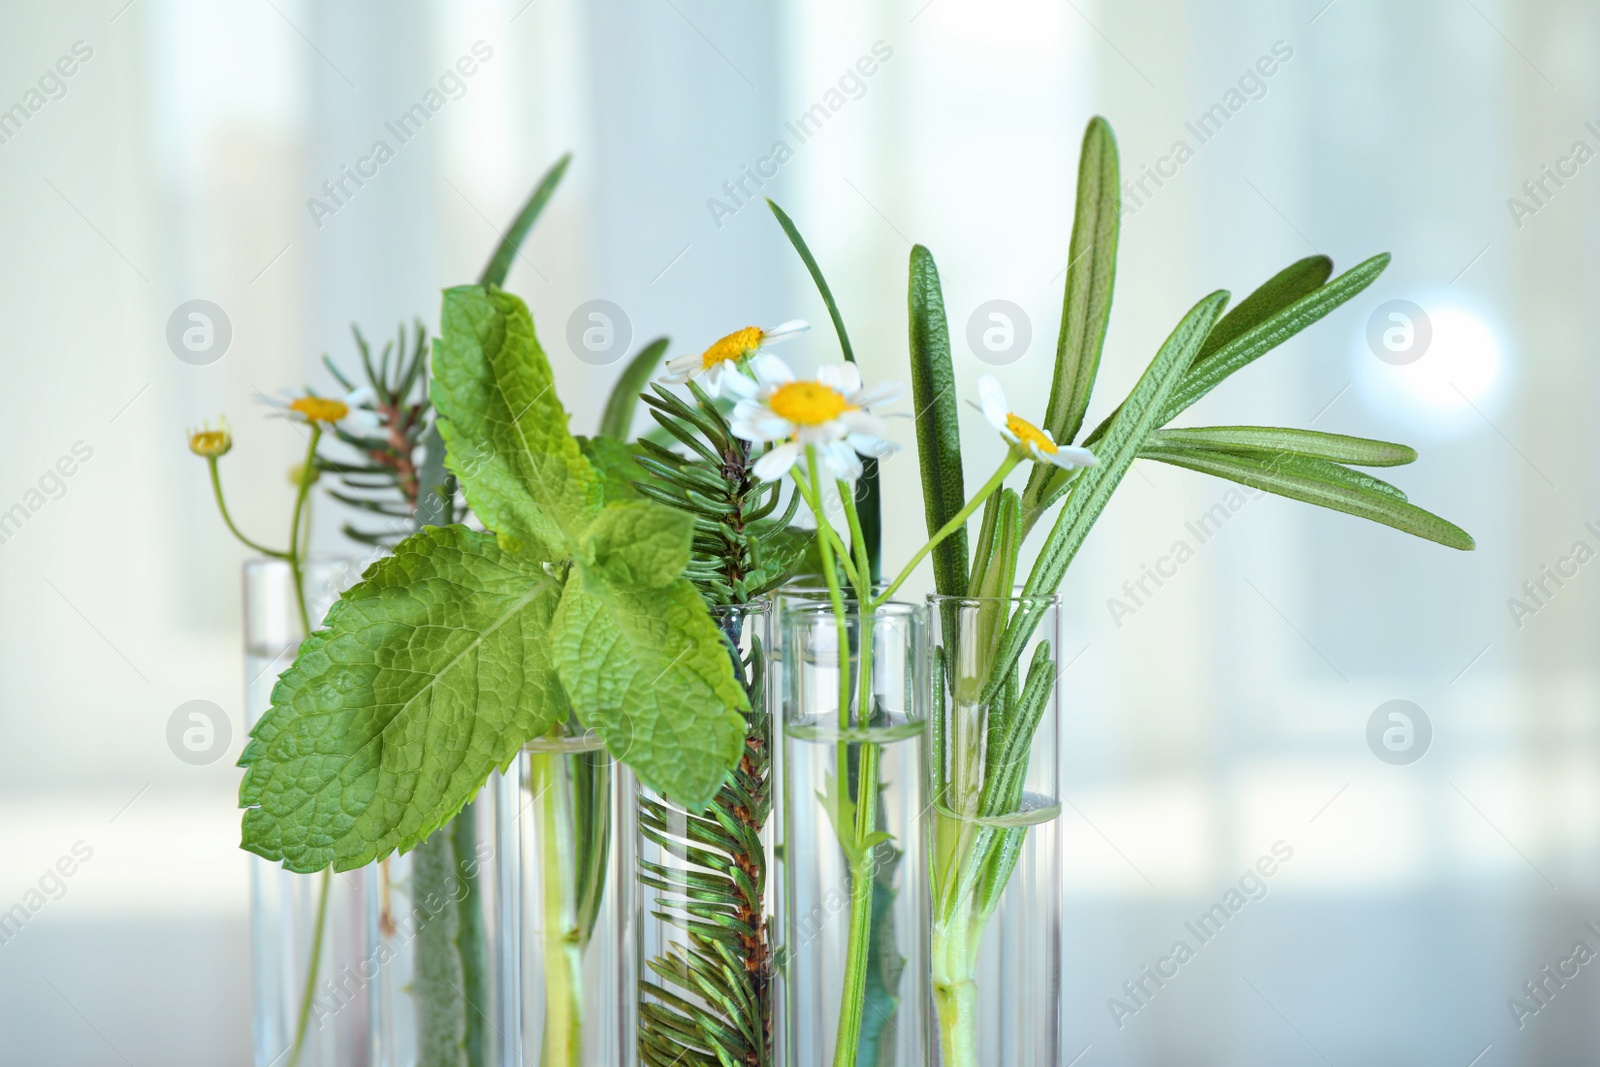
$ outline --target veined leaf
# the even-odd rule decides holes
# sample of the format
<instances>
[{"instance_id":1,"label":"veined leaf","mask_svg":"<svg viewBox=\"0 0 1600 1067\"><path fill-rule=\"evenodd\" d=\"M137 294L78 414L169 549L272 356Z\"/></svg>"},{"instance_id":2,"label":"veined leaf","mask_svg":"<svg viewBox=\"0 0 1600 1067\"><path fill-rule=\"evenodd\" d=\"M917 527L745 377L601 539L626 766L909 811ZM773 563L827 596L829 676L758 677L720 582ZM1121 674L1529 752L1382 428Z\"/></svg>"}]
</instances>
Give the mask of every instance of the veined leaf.
<instances>
[{"instance_id":1,"label":"veined leaf","mask_svg":"<svg viewBox=\"0 0 1600 1067\"><path fill-rule=\"evenodd\" d=\"M567 706L551 658L548 630L558 588L537 563L502 552L492 536L450 526L429 528L402 542L331 608L324 628L310 636L274 688L271 707L258 722L239 762L247 769L240 791L246 849L300 872L354 869L397 850L407 851L452 817L481 787L492 769L505 766L524 742L566 718Z\"/></svg>"},{"instance_id":2,"label":"veined leaf","mask_svg":"<svg viewBox=\"0 0 1600 1067\"><path fill-rule=\"evenodd\" d=\"M601 483L603 501L607 504L636 500L641 497L636 484L650 480L646 470L640 465L632 447L620 439L608 436L599 436L591 438L577 438L581 452L590 464Z\"/></svg>"},{"instance_id":3,"label":"veined leaf","mask_svg":"<svg viewBox=\"0 0 1600 1067\"><path fill-rule=\"evenodd\" d=\"M545 173L490 259L479 279L479 284L485 287L503 285L513 261L523 241L555 190L572 158L569 153L564 155Z\"/></svg>"},{"instance_id":4,"label":"veined leaf","mask_svg":"<svg viewBox=\"0 0 1600 1067\"><path fill-rule=\"evenodd\" d=\"M1304 258L1286 267L1259 287L1220 319L1195 358L1194 367L1200 367L1222 348L1284 309L1321 287L1332 274L1333 263L1327 256L1318 254Z\"/></svg>"},{"instance_id":5,"label":"veined leaf","mask_svg":"<svg viewBox=\"0 0 1600 1067\"><path fill-rule=\"evenodd\" d=\"M1154 431L1148 441L1148 447L1190 447L1239 453L1292 453L1355 466L1382 467L1405 465L1415 461L1417 457L1415 450L1405 445L1364 438L1301 429L1249 426L1222 426L1175 429L1169 428Z\"/></svg>"},{"instance_id":6,"label":"veined leaf","mask_svg":"<svg viewBox=\"0 0 1600 1067\"><path fill-rule=\"evenodd\" d=\"M965 593L969 597L981 596L985 587L988 573L997 563L995 541L1002 493L994 493L984 504L977 540L973 548L971 569ZM953 636L949 640L952 644L955 640Z\"/></svg>"},{"instance_id":7,"label":"veined leaf","mask_svg":"<svg viewBox=\"0 0 1600 1067\"><path fill-rule=\"evenodd\" d=\"M1368 519L1452 548L1469 551L1476 546L1470 535L1453 524L1407 502L1398 489L1379 480L1319 458L1288 455L1243 455L1191 448L1165 447L1146 449L1146 457L1177 466L1222 477L1250 487Z\"/></svg>"},{"instance_id":8,"label":"veined leaf","mask_svg":"<svg viewBox=\"0 0 1600 1067\"><path fill-rule=\"evenodd\" d=\"M436 344L431 392L448 452L448 460L475 514L500 537L503 547L543 558L570 556L575 551L590 520L602 503L601 483L568 429L568 418L555 392L552 371L535 335L531 317L523 301L498 289L463 286L445 291L442 332Z\"/></svg>"},{"instance_id":9,"label":"veined leaf","mask_svg":"<svg viewBox=\"0 0 1600 1067\"><path fill-rule=\"evenodd\" d=\"M651 342L630 361L609 396L599 427L599 436L628 441L634 414L641 394L648 384L653 372L660 368L669 342L668 338L662 337Z\"/></svg>"},{"instance_id":10,"label":"veined leaf","mask_svg":"<svg viewBox=\"0 0 1600 1067\"><path fill-rule=\"evenodd\" d=\"M1200 301L1188 312L1162 346L1113 419L1096 452L1097 465L1082 471L1035 563L1023 590L1025 596L1053 595L1088 532L1098 518L1152 430L1160 425L1162 411L1229 299L1227 291L1218 291ZM1007 680L1043 610L1025 607L1017 609L1000 643L1000 650L986 688L985 699L990 699Z\"/></svg>"},{"instance_id":11,"label":"veined leaf","mask_svg":"<svg viewBox=\"0 0 1600 1067\"><path fill-rule=\"evenodd\" d=\"M632 766L644 784L694 812L706 808L744 751L746 694L735 678L726 644L692 583L678 578L659 588L644 589L610 583L591 570L591 580L568 580L552 625L552 651L564 687L582 723L600 733L613 755Z\"/></svg>"},{"instance_id":12,"label":"veined leaf","mask_svg":"<svg viewBox=\"0 0 1600 1067\"><path fill-rule=\"evenodd\" d=\"M1387 252L1369 259L1327 283L1313 286L1312 282L1332 266L1324 257L1313 256L1296 262L1265 283L1214 328L1180 386L1169 400L1160 422L1164 425L1203 396L1220 382L1328 314L1364 290L1386 267L1390 258ZM1052 475L1051 492L1045 495L1040 511L1051 504L1064 486L1061 477ZM1114 411L1085 440L1086 445L1100 440L1118 413Z\"/></svg>"},{"instance_id":13,"label":"veined leaf","mask_svg":"<svg viewBox=\"0 0 1600 1067\"><path fill-rule=\"evenodd\" d=\"M695 520L691 514L657 504L640 501L635 503L610 505L601 511L590 528L586 566L594 568L610 583L643 589L658 588L678 579L689 562Z\"/></svg>"},{"instance_id":14,"label":"veined leaf","mask_svg":"<svg viewBox=\"0 0 1600 1067\"><path fill-rule=\"evenodd\" d=\"M1196 363L1167 403L1161 419L1163 425L1197 401L1222 381L1330 313L1365 289L1381 274L1391 260L1389 254L1383 253L1369 259L1260 321L1211 353L1204 361Z\"/></svg>"},{"instance_id":15,"label":"veined leaf","mask_svg":"<svg viewBox=\"0 0 1600 1067\"><path fill-rule=\"evenodd\" d=\"M945 312L937 267L930 252L920 244L911 250L908 305L910 338L910 357L916 430L926 521L930 538L965 506L958 413L959 409ZM931 552L937 592L944 595L961 595L968 586L968 536L964 529L954 533Z\"/></svg>"},{"instance_id":16,"label":"veined leaf","mask_svg":"<svg viewBox=\"0 0 1600 1067\"><path fill-rule=\"evenodd\" d=\"M1210 455L1240 459L1264 469L1298 472L1317 480L1366 492L1376 493L1403 502L1407 500L1405 493L1396 486L1363 472L1317 457L1282 451L1274 453L1215 451L1202 447L1163 447L1148 440L1140 454L1141 458L1165 460L1170 456L1186 454Z\"/></svg>"},{"instance_id":17,"label":"veined leaf","mask_svg":"<svg viewBox=\"0 0 1600 1067\"><path fill-rule=\"evenodd\" d=\"M857 502L857 510L873 582L881 576L881 501L879 461L876 457L862 456L861 490ZM845 360L852 363L857 362L841 313L817 261L792 220L780 206L768 198L768 205L807 269L830 316Z\"/></svg>"},{"instance_id":18,"label":"veined leaf","mask_svg":"<svg viewBox=\"0 0 1600 1067\"><path fill-rule=\"evenodd\" d=\"M1072 231L1054 375L1043 424L1063 444L1073 441L1082 427L1097 372L1111 307L1119 227L1120 199L1118 154L1114 136L1107 120L1097 116L1087 125L1080 154L1075 218ZM1023 497L1025 508L1042 500L1049 477L1047 467L1040 465L1031 472Z\"/></svg>"}]
</instances>

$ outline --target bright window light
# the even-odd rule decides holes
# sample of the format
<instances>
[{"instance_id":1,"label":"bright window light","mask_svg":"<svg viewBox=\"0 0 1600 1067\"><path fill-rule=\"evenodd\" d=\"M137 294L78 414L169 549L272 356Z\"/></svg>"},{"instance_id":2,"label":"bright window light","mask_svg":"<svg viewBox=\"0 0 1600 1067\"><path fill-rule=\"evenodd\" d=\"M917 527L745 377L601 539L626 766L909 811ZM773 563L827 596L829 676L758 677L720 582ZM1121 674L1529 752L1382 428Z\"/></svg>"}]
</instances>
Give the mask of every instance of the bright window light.
<instances>
[{"instance_id":1,"label":"bright window light","mask_svg":"<svg viewBox=\"0 0 1600 1067\"><path fill-rule=\"evenodd\" d=\"M1497 333L1479 313L1434 296L1422 296L1415 300L1390 300L1372 310L1354 349L1355 377L1368 408L1397 419L1433 437L1454 437L1488 427L1485 419L1492 419L1504 400L1508 375Z\"/></svg>"}]
</instances>

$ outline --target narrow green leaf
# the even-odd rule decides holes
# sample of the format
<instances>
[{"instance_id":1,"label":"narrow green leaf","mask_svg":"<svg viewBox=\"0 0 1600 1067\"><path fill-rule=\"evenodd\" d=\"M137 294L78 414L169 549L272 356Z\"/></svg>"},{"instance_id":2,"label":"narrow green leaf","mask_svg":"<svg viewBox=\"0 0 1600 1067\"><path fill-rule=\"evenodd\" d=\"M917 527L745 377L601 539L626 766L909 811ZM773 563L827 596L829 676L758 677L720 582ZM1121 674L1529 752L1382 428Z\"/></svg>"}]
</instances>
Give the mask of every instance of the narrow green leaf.
<instances>
[{"instance_id":1,"label":"narrow green leaf","mask_svg":"<svg viewBox=\"0 0 1600 1067\"><path fill-rule=\"evenodd\" d=\"M566 718L568 704L555 675L547 631L556 602L555 586L538 564L503 552L489 535L449 526L428 528L402 542L333 606L322 629L310 636L274 688L271 707L258 722L239 761L246 771L239 795L244 814L243 847L298 872L357 868L394 851L410 849L449 819L480 789L492 769L505 766L524 742Z\"/></svg>"},{"instance_id":2,"label":"narrow green leaf","mask_svg":"<svg viewBox=\"0 0 1600 1067\"><path fill-rule=\"evenodd\" d=\"M1081 472L1024 586L1025 596L1054 594L1078 549L1131 465L1150 432L1160 425L1161 413L1229 299L1227 291L1218 291L1203 299L1188 312L1162 346L1115 416L1096 451L1098 464ZM986 698L991 697L1008 678L1041 614L1040 610L1018 609L1001 640L1001 649L986 688Z\"/></svg>"},{"instance_id":3,"label":"narrow green leaf","mask_svg":"<svg viewBox=\"0 0 1600 1067\"><path fill-rule=\"evenodd\" d=\"M816 260L789 215L769 198L766 202L806 267L828 311L837 335L844 358L852 363L856 361L840 311Z\"/></svg>"},{"instance_id":4,"label":"narrow green leaf","mask_svg":"<svg viewBox=\"0 0 1600 1067\"><path fill-rule=\"evenodd\" d=\"M1200 447L1161 447L1148 440L1141 452L1141 458L1164 459L1169 456L1191 454L1241 460L1271 470L1293 473L1297 472L1313 479L1363 492L1374 493L1402 502L1407 500L1405 493L1395 486L1364 472L1316 457L1283 451L1274 453L1215 451Z\"/></svg>"},{"instance_id":5,"label":"narrow green leaf","mask_svg":"<svg viewBox=\"0 0 1600 1067\"><path fill-rule=\"evenodd\" d=\"M1371 258L1330 282L1305 290L1324 270L1325 257L1313 256L1296 262L1265 283L1214 328L1180 386L1168 401L1160 423L1165 425L1232 374L1246 366L1359 294L1385 269L1391 257L1386 253ZM1084 441L1090 445L1102 437L1118 413L1113 411ZM1051 489L1059 491L1062 479L1053 476ZM1042 507L1048 507L1057 494L1046 494Z\"/></svg>"},{"instance_id":6,"label":"narrow green leaf","mask_svg":"<svg viewBox=\"0 0 1600 1067\"><path fill-rule=\"evenodd\" d=\"M1075 218L1071 236L1054 375L1043 424L1060 443L1071 443L1080 431L1093 388L1111 307L1119 229L1120 199L1118 154L1114 135L1107 120L1097 116L1089 122L1083 138L1079 164ZM1040 465L1031 472L1023 497L1025 507L1038 503L1047 488L1048 470Z\"/></svg>"},{"instance_id":7,"label":"narrow green leaf","mask_svg":"<svg viewBox=\"0 0 1600 1067\"><path fill-rule=\"evenodd\" d=\"M479 278L479 284L486 287L503 285L519 248L561 180L572 157L569 153L562 156L542 177L510 228L505 234Z\"/></svg>"},{"instance_id":8,"label":"narrow green leaf","mask_svg":"<svg viewBox=\"0 0 1600 1067\"><path fill-rule=\"evenodd\" d=\"M653 373L661 366L669 341L665 336L653 341L637 354L625 369L609 396L599 428L599 436L627 440L640 395L645 389Z\"/></svg>"},{"instance_id":9,"label":"narrow green leaf","mask_svg":"<svg viewBox=\"0 0 1600 1067\"><path fill-rule=\"evenodd\" d=\"M1220 319L1195 358L1194 367L1201 366L1223 347L1322 286L1332 274L1333 262L1326 256L1318 254L1306 257L1286 267L1260 286Z\"/></svg>"},{"instance_id":10,"label":"narrow green leaf","mask_svg":"<svg viewBox=\"0 0 1600 1067\"><path fill-rule=\"evenodd\" d=\"M997 563L995 542L1002 493L995 493L985 502L977 540L973 547L972 563L966 591L966 596L973 597L982 595L988 573ZM953 629L952 636L947 641L952 644L955 639Z\"/></svg>"},{"instance_id":11,"label":"narrow green leaf","mask_svg":"<svg viewBox=\"0 0 1600 1067\"><path fill-rule=\"evenodd\" d=\"M466 285L445 291L442 330L436 345L431 391L452 470L460 480L470 506L485 526L499 534L503 547L547 559L573 554L603 498L601 483L568 429L568 416L556 395L552 371L536 337L531 316L521 300L501 290Z\"/></svg>"},{"instance_id":12,"label":"narrow green leaf","mask_svg":"<svg viewBox=\"0 0 1600 1067\"><path fill-rule=\"evenodd\" d=\"M1391 260L1389 254L1383 253L1369 259L1264 319L1220 347L1202 363L1197 363L1167 402L1161 421L1162 426L1197 401L1222 381L1330 313L1363 291L1381 274Z\"/></svg>"},{"instance_id":13,"label":"narrow green leaf","mask_svg":"<svg viewBox=\"0 0 1600 1067\"><path fill-rule=\"evenodd\" d=\"M958 404L946 317L938 271L930 251L918 244L910 253L908 308L910 339L910 358L916 431L926 522L930 537L959 512L966 502L961 457ZM967 533L964 529L953 534L932 551L936 590L942 595L959 595L967 589L968 559Z\"/></svg>"},{"instance_id":14,"label":"narrow green leaf","mask_svg":"<svg viewBox=\"0 0 1600 1067\"><path fill-rule=\"evenodd\" d=\"M874 582L881 576L881 498L879 461L872 457L863 457L863 471L857 496L857 510L871 570L871 577ZM769 207L806 267L824 303L836 332L844 359L852 363L857 362L841 313L817 261L792 220L780 206L768 198Z\"/></svg>"},{"instance_id":15,"label":"narrow green leaf","mask_svg":"<svg viewBox=\"0 0 1600 1067\"><path fill-rule=\"evenodd\" d=\"M1471 550L1476 546L1471 536L1455 525L1407 502L1392 486L1333 463L1311 457L1242 455L1186 448L1148 449L1147 458L1225 478L1250 487L1371 520L1457 550Z\"/></svg>"},{"instance_id":16,"label":"narrow green leaf","mask_svg":"<svg viewBox=\"0 0 1600 1067\"><path fill-rule=\"evenodd\" d=\"M1147 444L1152 447L1191 447L1240 453L1287 452L1355 466L1382 467L1405 465L1416 461L1417 451L1405 445L1351 436L1290 428L1247 426L1220 426L1176 429L1167 428L1154 431Z\"/></svg>"}]
</instances>

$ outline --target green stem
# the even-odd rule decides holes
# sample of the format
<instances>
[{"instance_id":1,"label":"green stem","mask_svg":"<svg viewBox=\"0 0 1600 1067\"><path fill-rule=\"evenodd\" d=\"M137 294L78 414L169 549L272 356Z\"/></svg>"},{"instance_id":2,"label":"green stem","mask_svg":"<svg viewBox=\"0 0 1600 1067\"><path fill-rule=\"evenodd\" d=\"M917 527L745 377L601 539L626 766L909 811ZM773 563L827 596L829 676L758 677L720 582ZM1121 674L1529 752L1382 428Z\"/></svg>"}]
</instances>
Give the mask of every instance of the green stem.
<instances>
[{"instance_id":1,"label":"green stem","mask_svg":"<svg viewBox=\"0 0 1600 1067\"><path fill-rule=\"evenodd\" d=\"M581 1067L583 1052L582 1030L583 1022L582 932L570 880L576 875L576 863L571 788L566 766L567 754L547 751L530 756L531 786L535 791L540 826L545 990L545 1010L541 1067Z\"/></svg>"},{"instance_id":2,"label":"green stem","mask_svg":"<svg viewBox=\"0 0 1600 1067\"><path fill-rule=\"evenodd\" d=\"M227 527L241 543L254 550L272 558L288 559L288 553L268 548L245 536L233 520L226 504L220 478L217 457L207 456L207 460L215 498L221 515Z\"/></svg>"},{"instance_id":3,"label":"green stem","mask_svg":"<svg viewBox=\"0 0 1600 1067\"><path fill-rule=\"evenodd\" d=\"M290 547L286 553L274 553L270 550L260 549L289 563L299 616L302 624L302 639L310 635L312 629L304 582L301 517L314 475L314 458L321 431L320 424L313 423L306 458L302 471L291 522ZM303 1051L316 983L320 972L321 950L331 886L331 870L324 870L318 893L317 914L303 1000L298 1019L292 1051L286 1067L296 1067ZM215 458L211 458L210 463L213 483L219 506L230 529L246 544L258 548L237 530L227 512L222 496Z\"/></svg>"},{"instance_id":4,"label":"green stem","mask_svg":"<svg viewBox=\"0 0 1600 1067\"><path fill-rule=\"evenodd\" d=\"M976 981L976 958L983 924L970 907L958 906L952 915L934 918L930 939L932 982L939 1033L942 1067L978 1067L977 1040L978 988Z\"/></svg>"},{"instance_id":5,"label":"green stem","mask_svg":"<svg viewBox=\"0 0 1600 1067\"><path fill-rule=\"evenodd\" d=\"M315 983L319 971L329 900L332 868L322 870L318 894L318 901L310 950L310 959L298 1017L295 1040L286 1067L296 1067L304 1050L304 1043L315 995Z\"/></svg>"},{"instance_id":6,"label":"green stem","mask_svg":"<svg viewBox=\"0 0 1600 1067\"><path fill-rule=\"evenodd\" d=\"M859 587L861 583L856 569L851 563L846 546L828 521L816 490L816 464L813 457L808 460L813 478L810 484L796 471L791 472L798 491L813 513L818 524L819 549L824 551L824 558L837 561L843 568L852 585Z\"/></svg>"},{"instance_id":7,"label":"green stem","mask_svg":"<svg viewBox=\"0 0 1600 1067\"><path fill-rule=\"evenodd\" d=\"M303 463L291 520L290 547L285 556L290 565L303 629L302 636L309 636L312 628L305 593L303 572L305 551L309 541L308 531L302 532L302 515L305 510L310 489L315 477L315 455L322 431L320 423L312 421L307 452Z\"/></svg>"},{"instance_id":8,"label":"green stem","mask_svg":"<svg viewBox=\"0 0 1600 1067\"><path fill-rule=\"evenodd\" d=\"M1007 456L993 475L967 504L944 524L927 543L918 550L896 577L872 603L874 609L889 600L893 594L910 576L915 567L936 547L945 539L963 527L970 516L1003 484L1004 480L1020 461L1021 457L1013 450L1008 450Z\"/></svg>"},{"instance_id":9,"label":"green stem","mask_svg":"<svg viewBox=\"0 0 1600 1067\"><path fill-rule=\"evenodd\" d=\"M846 963L833 1060L835 1067L853 1067L857 1063L866 993L867 965L872 939L873 854L861 844L873 833L876 817L878 747L866 742L861 748L856 790L854 827L837 827L841 837L848 832L854 840L842 842L852 859L852 881ZM851 725L850 644L848 622L835 568L833 546L827 534L833 532L816 491L821 485L815 448L806 447L809 487L797 476L795 480L815 516L819 531L825 531L819 542L825 578L835 619L840 692L838 712L841 728ZM855 717L861 727L870 723L871 665L871 636L870 569L859 558L854 568L845 559L843 564L853 572L860 623L858 676L861 696ZM866 552L851 494L843 491L841 499L858 553ZM848 790L849 742L841 739L835 770L843 790Z\"/></svg>"},{"instance_id":10,"label":"green stem","mask_svg":"<svg viewBox=\"0 0 1600 1067\"><path fill-rule=\"evenodd\" d=\"M483 1067L491 1061L486 1011L490 1002L486 979L487 967L482 897L476 860L477 826L475 802L469 802L449 824L452 841L452 853L460 894L456 907L458 917L457 948L461 962L462 998L469 1009L463 1012L466 1025L465 1048L468 1067Z\"/></svg>"}]
</instances>

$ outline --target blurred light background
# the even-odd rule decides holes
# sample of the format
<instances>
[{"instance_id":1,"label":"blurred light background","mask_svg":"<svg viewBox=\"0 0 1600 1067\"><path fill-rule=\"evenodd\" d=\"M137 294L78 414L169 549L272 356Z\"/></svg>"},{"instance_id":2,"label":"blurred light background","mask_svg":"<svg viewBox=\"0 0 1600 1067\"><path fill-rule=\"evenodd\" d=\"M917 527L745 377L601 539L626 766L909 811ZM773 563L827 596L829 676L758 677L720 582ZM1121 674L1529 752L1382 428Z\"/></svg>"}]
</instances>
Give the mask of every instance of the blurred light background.
<instances>
[{"instance_id":1,"label":"blurred light background","mask_svg":"<svg viewBox=\"0 0 1600 1067\"><path fill-rule=\"evenodd\" d=\"M962 387L990 367L966 338L979 305L1005 299L1026 313L1032 343L999 372L1022 411L1039 411L1049 384L1081 131L1097 112L1117 129L1124 177L1144 185L1124 218L1114 311L1092 419L1110 410L1187 307L1217 286L1241 296L1289 261L1321 251L1343 269L1386 249L1395 263L1369 291L1192 409L1189 424L1276 423L1404 440L1423 456L1394 478L1417 502L1470 528L1480 548L1467 556L1276 497L1234 501L1226 484L1147 463L1130 475L1068 578L1068 939L1063 991L1068 1059L1096 1065L1593 1064L1600 1055L1600 974L1586 967L1519 1027L1507 1002L1600 927L1600 687L1594 656L1600 568L1571 560L1576 543L1600 550L1595 429L1595 240L1600 194L1600 11L1572 0L1190 0L871 0L753 5L714 0L439 0L402 5L304 0L75 0L8 4L0 18L0 109L21 102L26 119L0 117L0 305L5 311L0 512L23 503L0 548L0 911L79 844L93 855L0 951L0 1064L247 1064L248 897L234 801L242 736L239 563L182 429L226 413L239 443L223 467L241 525L267 538L283 525L300 439L255 398L288 386L332 387L317 357L352 358L351 322L380 339L414 316L435 327L440 287L472 279L539 173L566 150L576 161L509 279L531 306L577 430L591 429L617 368L577 360L564 336L582 302L613 300L639 343L665 332L681 355L741 326L805 316L819 327L784 353L804 363L837 358L822 306L759 196L785 203L828 271L870 378L906 376L905 266L911 241L929 245L941 265ZM1278 842L1293 855L1216 938L1142 1004L1123 991ZM431 120L331 214L309 207L465 54L482 60ZM189 699L213 700L235 718L227 759L190 767L167 748L167 719ZM223 359L194 367L168 349L168 316L194 298L219 304L233 327ZM1423 760L1391 766L1368 748L1368 719L1397 698L1424 709L1433 737ZM1388 300L1412 301L1434 326L1427 350L1405 365L1377 358L1368 322ZM911 450L885 465L891 563L924 539ZM1194 553L1137 604L1124 591L1183 540ZM1000 445L975 416L967 424L969 477L998 459ZM354 554L327 505L317 515L321 549ZM749 177L781 140L793 154L761 188ZM830 116L802 142L788 127L821 101ZM1214 515L1203 544L1187 524Z\"/></svg>"}]
</instances>

